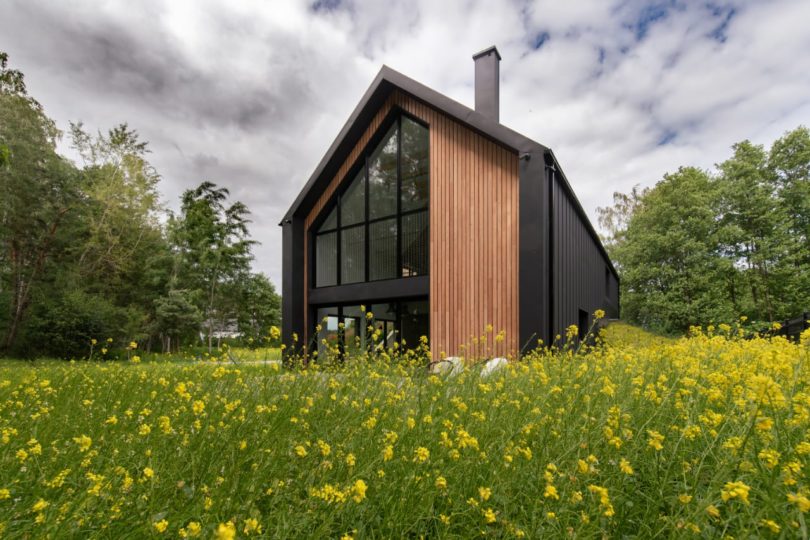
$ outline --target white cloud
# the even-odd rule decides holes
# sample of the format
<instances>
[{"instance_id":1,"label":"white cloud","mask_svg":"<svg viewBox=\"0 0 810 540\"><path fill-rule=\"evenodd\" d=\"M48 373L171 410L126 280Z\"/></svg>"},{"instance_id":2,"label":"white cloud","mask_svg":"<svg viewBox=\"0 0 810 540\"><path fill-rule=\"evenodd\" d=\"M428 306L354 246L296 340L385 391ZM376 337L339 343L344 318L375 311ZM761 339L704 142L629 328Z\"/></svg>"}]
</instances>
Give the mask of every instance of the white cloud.
<instances>
[{"instance_id":1,"label":"white cloud","mask_svg":"<svg viewBox=\"0 0 810 540\"><path fill-rule=\"evenodd\" d=\"M162 191L169 206L174 207L181 192L207 179L228 187L254 211L253 236L263 244L256 249L256 266L280 285L281 234L277 224L383 63L466 104L473 105L473 53L494 43L502 53L501 120L505 124L553 148L588 213L610 202L613 190L626 190L635 184L650 185L680 165L710 166L728 157L730 144L746 138L767 144L787 130L810 122L810 35L806 30L810 4L804 0L709 2L512 1L320 2L331 8L314 10L305 2L194 0L137 3L76 1L61 3L12 0L0 22L0 49L10 52L12 64L25 72L30 90L60 126L81 118L89 128L105 129L125 120L151 142L154 163L163 175Z\"/></svg>"}]
</instances>

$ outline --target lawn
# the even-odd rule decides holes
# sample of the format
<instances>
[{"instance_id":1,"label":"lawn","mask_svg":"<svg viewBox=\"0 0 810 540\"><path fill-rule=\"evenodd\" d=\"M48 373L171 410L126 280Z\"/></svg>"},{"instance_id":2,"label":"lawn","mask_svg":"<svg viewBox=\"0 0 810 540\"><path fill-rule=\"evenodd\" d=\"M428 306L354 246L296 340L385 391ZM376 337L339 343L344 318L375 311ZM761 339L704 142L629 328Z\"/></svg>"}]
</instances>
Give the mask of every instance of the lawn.
<instances>
[{"instance_id":1,"label":"lawn","mask_svg":"<svg viewBox=\"0 0 810 540\"><path fill-rule=\"evenodd\" d=\"M485 378L476 367L454 377L431 375L420 365L383 359L353 359L341 367L287 370L261 356L248 361L161 361L0 363L0 536L11 538L273 537L278 538L504 537L640 537L807 536L805 514L810 508L808 481L810 453L810 349L781 339L742 339L728 326L678 339L659 338L624 325L610 325L593 351L541 352Z\"/></svg>"}]
</instances>

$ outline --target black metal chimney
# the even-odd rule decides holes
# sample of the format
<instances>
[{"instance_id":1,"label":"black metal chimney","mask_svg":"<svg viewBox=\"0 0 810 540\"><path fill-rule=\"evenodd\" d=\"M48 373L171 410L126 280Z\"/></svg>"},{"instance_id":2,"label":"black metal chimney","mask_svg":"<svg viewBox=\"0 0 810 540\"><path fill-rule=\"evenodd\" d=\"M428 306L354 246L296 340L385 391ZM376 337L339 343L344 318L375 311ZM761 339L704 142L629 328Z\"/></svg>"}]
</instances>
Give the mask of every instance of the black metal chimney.
<instances>
[{"instance_id":1,"label":"black metal chimney","mask_svg":"<svg viewBox=\"0 0 810 540\"><path fill-rule=\"evenodd\" d=\"M499 63L502 58L494 45L472 56L475 63L475 111L499 123Z\"/></svg>"}]
</instances>

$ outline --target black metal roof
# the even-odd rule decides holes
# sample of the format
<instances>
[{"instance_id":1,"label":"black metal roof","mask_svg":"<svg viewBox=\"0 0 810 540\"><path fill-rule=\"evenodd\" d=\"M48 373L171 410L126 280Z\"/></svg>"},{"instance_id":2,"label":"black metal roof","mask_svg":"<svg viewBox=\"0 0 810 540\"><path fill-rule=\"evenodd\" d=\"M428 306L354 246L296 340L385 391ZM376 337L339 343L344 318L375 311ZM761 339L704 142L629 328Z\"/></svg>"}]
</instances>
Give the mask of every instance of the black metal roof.
<instances>
[{"instance_id":1,"label":"black metal roof","mask_svg":"<svg viewBox=\"0 0 810 540\"><path fill-rule=\"evenodd\" d=\"M362 135L368 124L391 93L397 89L449 116L473 130L521 155L539 153L550 156L558 171L562 171L551 149L539 143L412 79L384 65L371 84L282 220L280 225L298 215L305 215L314 205ZM597 234L564 174L561 174L562 183L582 219L614 274L618 275ZM477 54L489 53L492 47Z\"/></svg>"}]
</instances>

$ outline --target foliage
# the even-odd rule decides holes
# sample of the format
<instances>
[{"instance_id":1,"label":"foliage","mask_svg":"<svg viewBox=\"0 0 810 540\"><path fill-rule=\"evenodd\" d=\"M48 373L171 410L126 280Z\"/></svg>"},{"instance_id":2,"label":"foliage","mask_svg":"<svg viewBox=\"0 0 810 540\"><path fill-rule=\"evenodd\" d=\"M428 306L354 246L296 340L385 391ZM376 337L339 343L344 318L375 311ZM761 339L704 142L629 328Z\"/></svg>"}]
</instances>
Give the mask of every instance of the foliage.
<instances>
[{"instance_id":1,"label":"foliage","mask_svg":"<svg viewBox=\"0 0 810 540\"><path fill-rule=\"evenodd\" d=\"M210 351L215 328L225 326L228 321L238 317L237 308L231 303L248 278L253 241L248 238L249 210L240 202L225 206L229 191L210 182L204 182L195 189L184 191L180 216L172 221L170 229L172 241L179 255L179 276L186 283L199 292L196 303L204 318Z\"/></svg>"},{"instance_id":2,"label":"foliage","mask_svg":"<svg viewBox=\"0 0 810 540\"><path fill-rule=\"evenodd\" d=\"M719 165L716 174L688 167L667 176L652 188L639 191L636 187L627 195L615 193L613 206L599 209L600 223L608 232L606 244L620 272L622 283L622 314L625 319L667 332L684 332L690 324L729 321L741 314L752 320L771 322L797 316L810 307L810 142L810 130L801 126L774 142L770 151L746 141L733 145L733 156Z\"/></svg>"},{"instance_id":3,"label":"foliage","mask_svg":"<svg viewBox=\"0 0 810 540\"><path fill-rule=\"evenodd\" d=\"M27 95L22 72L8 68L8 56L0 51L0 354L34 357L42 354L64 357L87 355L90 339L113 339L107 348L120 348L134 339L147 349L176 350L183 343L196 343L204 320L209 334L234 320L245 335L257 336L278 322L279 297L265 277L251 272L248 208L239 201L227 204L228 190L207 181L183 195L181 216L168 216L158 196L159 174L149 161L149 145L126 123L92 135L79 122L70 124L70 140L81 164L73 164L55 152L60 133L37 101Z\"/></svg>"},{"instance_id":4,"label":"foliage","mask_svg":"<svg viewBox=\"0 0 810 540\"><path fill-rule=\"evenodd\" d=\"M306 368L287 372L276 363L186 362L52 363L0 366L0 528L11 537L80 536L84 538L215 535L218 529L247 537L298 538L303 530L312 538L365 537L399 538L554 537L804 536L810 495L806 472L810 463L810 350L781 338L741 338L736 328L708 329L677 340L655 337L622 325L607 328L605 344L584 353L539 351L486 377L475 367L456 375L433 375L399 358L349 359L341 369Z\"/></svg>"}]
</instances>

